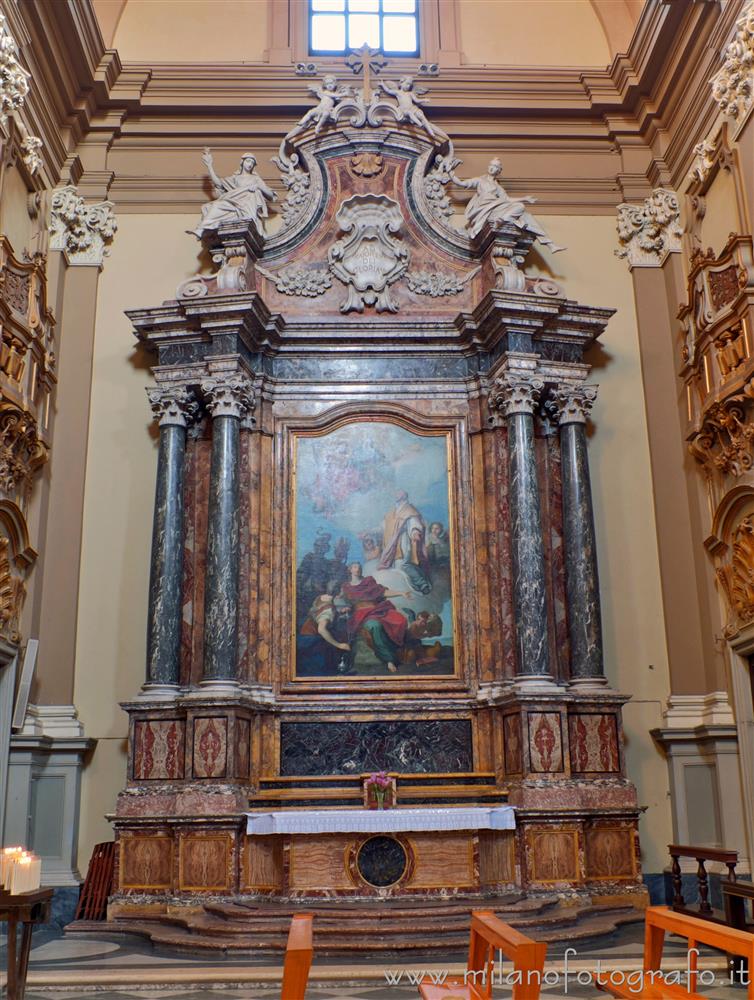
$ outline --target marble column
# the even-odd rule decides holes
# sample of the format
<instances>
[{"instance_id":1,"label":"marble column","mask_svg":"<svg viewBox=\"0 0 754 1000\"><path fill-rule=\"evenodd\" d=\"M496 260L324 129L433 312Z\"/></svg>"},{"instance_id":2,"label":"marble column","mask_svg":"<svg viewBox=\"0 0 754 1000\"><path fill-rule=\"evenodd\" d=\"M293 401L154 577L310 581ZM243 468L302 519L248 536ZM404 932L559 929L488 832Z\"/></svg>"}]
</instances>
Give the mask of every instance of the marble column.
<instances>
[{"instance_id":1,"label":"marble column","mask_svg":"<svg viewBox=\"0 0 754 1000\"><path fill-rule=\"evenodd\" d=\"M577 685L605 684L604 672L600 599L594 522L587 449L586 421L597 394L597 386L579 385L561 385L553 394L554 409L557 413L560 429L564 548L567 610L571 658L571 683Z\"/></svg>"},{"instance_id":2,"label":"marble column","mask_svg":"<svg viewBox=\"0 0 754 1000\"><path fill-rule=\"evenodd\" d=\"M534 411L543 389L543 382L532 373L507 373L497 380L490 397L490 407L502 414L506 423L508 435L508 463L514 610L516 638L516 679L519 683L552 681L549 655L544 550L535 454L534 429Z\"/></svg>"},{"instance_id":3,"label":"marble column","mask_svg":"<svg viewBox=\"0 0 754 1000\"><path fill-rule=\"evenodd\" d=\"M146 390L154 414L159 420L159 446L151 557L147 636L147 677L142 691L149 696L173 696L180 684L179 669L182 613L183 551L184 510L183 503L184 466L187 427L195 418L199 405L186 387L165 386Z\"/></svg>"},{"instance_id":4,"label":"marble column","mask_svg":"<svg viewBox=\"0 0 754 1000\"><path fill-rule=\"evenodd\" d=\"M212 455L211 460L206 568L205 572L204 659L202 685L220 691L237 686L239 559L239 454L241 421L254 410L252 383L246 376L232 373L213 377L201 384L208 411L212 417Z\"/></svg>"}]
</instances>

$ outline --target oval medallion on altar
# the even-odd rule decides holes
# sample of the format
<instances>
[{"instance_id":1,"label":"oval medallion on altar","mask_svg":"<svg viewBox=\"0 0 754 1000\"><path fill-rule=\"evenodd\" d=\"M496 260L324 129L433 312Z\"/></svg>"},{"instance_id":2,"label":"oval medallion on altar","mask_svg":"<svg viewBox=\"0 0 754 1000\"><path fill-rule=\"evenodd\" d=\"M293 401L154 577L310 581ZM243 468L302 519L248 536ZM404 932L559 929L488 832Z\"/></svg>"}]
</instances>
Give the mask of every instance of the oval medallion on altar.
<instances>
[{"instance_id":1,"label":"oval medallion on altar","mask_svg":"<svg viewBox=\"0 0 754 1000\"><path fill-rule=\"evenodd\" d=\"M379 835L368 838L359 848L356 861L358 873L366 883L377 888L385 888L395 884L403 878L408 864L408 858L405 848L397 838L391 836Z\"/></svg>"},{"instance_id":2,"label":"oval medallion on altar","mask_svg":"<svg viewBox=\"0 0 754 1000\"><path fill-rule=\"evenodd\" d=\"M371 420L345 424L325 434L295 436L295 649L297 678L329 676L351 680L378 675L432 676L455 673L449 458L449 436L445 433L417 433L392 422Z\"/></svg>"}]
</instances>

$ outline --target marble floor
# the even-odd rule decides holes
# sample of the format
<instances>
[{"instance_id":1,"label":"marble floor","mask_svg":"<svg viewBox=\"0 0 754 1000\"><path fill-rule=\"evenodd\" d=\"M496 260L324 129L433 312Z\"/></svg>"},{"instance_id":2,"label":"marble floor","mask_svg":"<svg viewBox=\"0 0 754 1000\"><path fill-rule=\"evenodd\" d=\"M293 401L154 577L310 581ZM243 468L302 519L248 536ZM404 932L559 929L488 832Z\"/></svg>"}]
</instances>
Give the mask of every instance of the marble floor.
<instances>
[{"instance_id":1,"label":"marble floor","mask_svg":"<svg viewBox=\"0 0 754 1000\"><path fill-rule=\"evenodd\" d=\"M68 1000L90 996L100 1000L205 1000L210 997L226 1000L271 1000L280 996L279 967L265 959L234 958L210 960L205 956L156 953L149 944L133 938L66 937L44 932L35 935L26 1000ZM315 956L307 1000L393 1000L418 996L414 977L423 969L442 975L442 967L435 958L407 963L404 956L365 956L345 961ZM603 967L637 971L641 967L642 925L630 925L612 935L581 944L576 955L568 955L568 981L565 977L565 945L551 947L548 957L548 981L541 994L543 1000L559 997L596 998L606 995L582 984L599 959ZM746 990L729 984L723 955L709 952L700 959L700 967L714 973L717 983L714 988L700 987L700 994L713 1000L742 1000ZM664 969L684 969L686 957L681 940L670 938L666 946ZM449 956L448 968L454 973L462 970L463 955ZM510 987L497 987L494 997L510 997Z\"/></svg>"}]
</instances>

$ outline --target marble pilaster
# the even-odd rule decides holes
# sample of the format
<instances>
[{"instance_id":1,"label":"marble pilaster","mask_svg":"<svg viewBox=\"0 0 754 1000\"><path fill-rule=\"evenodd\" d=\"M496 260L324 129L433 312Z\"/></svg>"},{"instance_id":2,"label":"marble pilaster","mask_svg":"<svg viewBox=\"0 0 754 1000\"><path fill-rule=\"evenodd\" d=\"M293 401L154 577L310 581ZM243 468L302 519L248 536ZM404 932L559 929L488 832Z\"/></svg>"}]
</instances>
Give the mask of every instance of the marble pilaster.
<instances>
[{"instance_id":1,"label":"marble pilaster","mask_svg":"<svg viewBox=\"0 0 754 1000\"><path fill-rule=\"evenodd\" d=\"M579 384L561 386L554 391L552 398L553 409L557 413L560 430L567 613L571 654L571 684L606 684L604 675L601 615L594 521L588 460L586 430L587 416L596 398L598 387Z\"/></svg>"},{"instance_id":2,"label":"marble pilaster","mask_svg":"<svg viewBox=\"0 0 754 1000\"><path fill-rule=\"evenodd\" d=\"M179 386L147 389L151 407L159 422L159 446L151 560L147 636L147 677L143 691L150 696L174 694L179 685L183 564L183 493L185 448L187 427L196 416L198 405L189 389Z\"/></svg>"},{"instance_id":3,"label":"marble pilaster","mask_svg":"<svg viewBox=\"0 0 754 1000\"><path fill-rule=\"evenodd\" d=\"M253 386L247 377L231 373L215 376L202 383L202 389L212 421L212 451L210 475L204 621L204 660L202 685L220 691L237 686L238 610L240 556L239 545L239 459L241 421L254 411Z\"/></svg>"},{"instance_id":4,"label":"marble pilaster","mask_svg":"<svg viewBox=\"0 0 754 1000\"><path fill-rule=\"evenodd\" d=\"M509 373L498 379L490 397L490 407L504 416L508 433L508 459L513 590L516 642L516 679L520 682L539 682L552 680L549 658L544 549L534 441L534 411L544 387L544 382L533 373Z\"/></svg>"}]
</instances>

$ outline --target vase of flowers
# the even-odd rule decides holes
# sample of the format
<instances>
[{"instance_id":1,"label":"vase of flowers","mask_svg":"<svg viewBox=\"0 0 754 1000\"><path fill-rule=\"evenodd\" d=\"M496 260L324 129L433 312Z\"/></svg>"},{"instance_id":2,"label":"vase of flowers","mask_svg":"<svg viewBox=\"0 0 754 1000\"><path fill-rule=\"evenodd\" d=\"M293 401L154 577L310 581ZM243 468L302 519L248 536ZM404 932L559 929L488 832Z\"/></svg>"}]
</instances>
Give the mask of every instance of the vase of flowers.
<instances>
[{"instance_id":1,"label":"vase of flowers","mask_svg":"<svg viewBox=\"0 0 754 1000\"><path fill-rule=\"evenodd\" d=\"M394 800L394 781L384 770L370 774L364 784L366 796L366 803L369 808L383 809L390 806Z\"/></svg>"}]
</instances>

